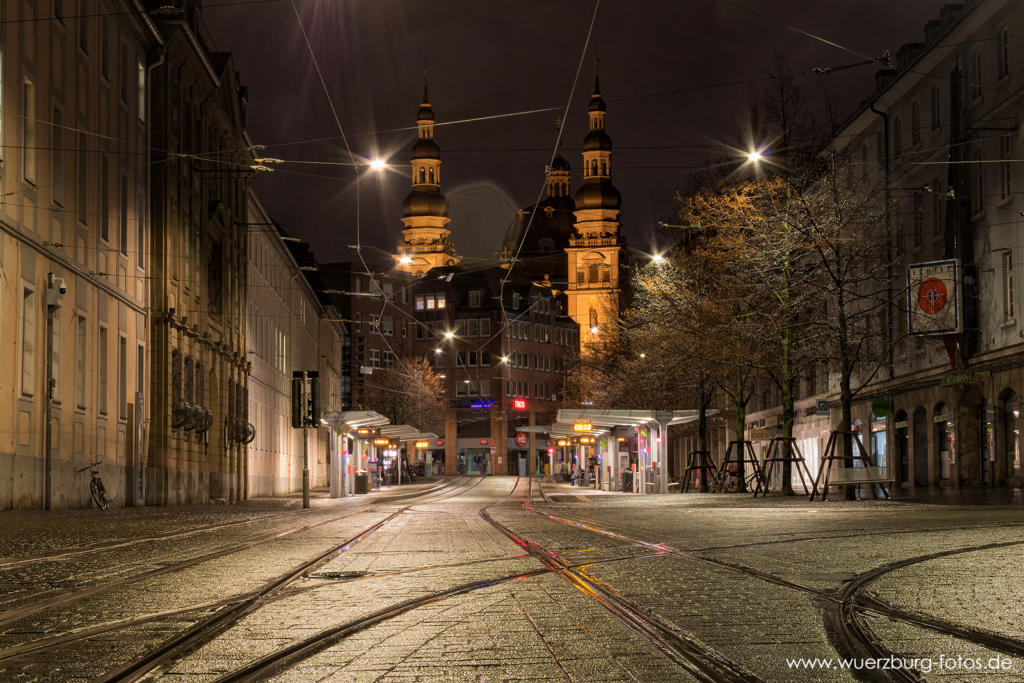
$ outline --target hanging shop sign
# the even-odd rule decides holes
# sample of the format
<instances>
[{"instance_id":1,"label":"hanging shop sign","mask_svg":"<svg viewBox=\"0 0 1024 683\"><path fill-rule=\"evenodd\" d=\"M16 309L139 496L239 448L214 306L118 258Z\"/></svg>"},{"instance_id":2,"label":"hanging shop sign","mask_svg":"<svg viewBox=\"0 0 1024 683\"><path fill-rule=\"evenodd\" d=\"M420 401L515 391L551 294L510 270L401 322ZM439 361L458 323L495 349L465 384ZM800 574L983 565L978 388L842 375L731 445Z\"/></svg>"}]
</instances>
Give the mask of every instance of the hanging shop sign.
<instances>
[{"instance_id":1,"label":"hanging shop sign","mask_svg":"<svg viewBox=\"0 0 1024 683\"><path fill-rule=\"evenodd\" d=\"M874 400L871 405L871 413L877 417L885 417L891 413L892 407L888 400L880 397Z\"/></svg>"},{"instance_id":2,"label":"hanging shop sign","mask_svg":"<svg viewBox=\"0 0 1024 683\"><path fill-rule=\"evenodd\" d=\"M960 271L960 263L958 259L913 264L908 267L907 282L909 320L908 325L909 333L913 335L931 335L960 333L962 326L960 311L961 290Z\"/></svg>"},{"instance_id":3,"label":"hanging shop sign","mask_svg":"<svg viewBox=\"0 0 1024 683\"><path fill-rule=\"evenodd\" d=\"M528 434L520 432L515 435L515 442L517 446L524 447L528 445Z\"/></svg>"}]
</instances>

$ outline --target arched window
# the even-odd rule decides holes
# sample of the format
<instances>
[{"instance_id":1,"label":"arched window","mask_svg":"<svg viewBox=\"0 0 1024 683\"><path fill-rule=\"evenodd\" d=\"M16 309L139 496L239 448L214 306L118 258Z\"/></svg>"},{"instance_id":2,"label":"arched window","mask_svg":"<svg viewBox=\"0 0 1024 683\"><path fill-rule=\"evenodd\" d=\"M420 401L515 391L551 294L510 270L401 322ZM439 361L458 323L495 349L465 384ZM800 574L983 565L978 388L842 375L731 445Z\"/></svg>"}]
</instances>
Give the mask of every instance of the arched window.
<instances>
[{"instance_id":1,"label":"arched window","mask_svg":"<svg viewBox=\"0 0 1024 683\"><path fill-rule=\"evenodd\" d=\"M607 162L603 160L601 162L601 175L603 176L607 176Z\"/></svg>"},{"instance_id":2,"label":"arched window","mask_svg":"<svg viewBox=\"0 0 1024 683\"><path fill-rule=\"evenodd\" d=\"M594 263L589 265L588 280L591 282L597 282L599 279L599 268L598 264Z\"/></svg>"},{"instance_id":3,"label":"arched window","mask_svg":"<svg viewBox=\"0 0 1024 683\"><path fill-rule=\"evenodd\" d=\"M1004 420L1006 477L1018 476L1021 474L1021 454L1018 423L1020 408L1017 394L1010 389L1004 400Z\"/></svg>"},{"instance_id":4,"label":"arched window","mask_svg":"<svg viewBox=\"0 0 1024 683\"><path fill-rule=\"evenodd\" d=\"M599 161L595 160L592 163L592 175L597 175L598 173L598 162Z\"/></svg>"},{"instance_id":5,"label":"arched window","mask_svg":"<svg viewBox=\"0 0 1024 683\"><path fill-rule=\"evenodd\" d=\"M936 409L934 420L936 431L936 450L939 468L939 480L949 479L951 475L951 470L950 466L953 455L953 446L952 439L954 432L953 416L945 404L939 404Z\"/></svg>"},{"instance_id":6,"label":"arched window","mask_svg":"<svg viewBox=\"0 0 1024 683\"><path fill-rule=\"evenodd\" d=\"M419 182L421 183L425 183L426 181L426 170L421 168L419 172Z\"/></svg>"},{"instance_id":7,"label":"arched window","mask_svg":"<svg viewBox=\"0 0 1024 683\"><path fill-rule=\"evenodd\" d=\"M429 181L432 185L433 184L435 183L434 170L430 168L429 173Z\"/></svg>"}]
</instances>

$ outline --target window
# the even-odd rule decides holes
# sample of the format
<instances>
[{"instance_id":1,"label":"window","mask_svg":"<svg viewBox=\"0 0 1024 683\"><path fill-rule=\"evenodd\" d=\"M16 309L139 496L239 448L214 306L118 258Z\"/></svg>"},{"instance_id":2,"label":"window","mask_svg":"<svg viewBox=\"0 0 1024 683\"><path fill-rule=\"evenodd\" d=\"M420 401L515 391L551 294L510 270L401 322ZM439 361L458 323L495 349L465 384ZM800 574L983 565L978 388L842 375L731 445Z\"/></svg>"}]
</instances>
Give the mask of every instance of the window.
<instances>
[{"instance_id":1,"label":"window","mask_svg":"<svg viewBox=\"0 0 1024 683\"><path fill-rule=\"evenodd\" d=\"M136 200L135 210L136 236L136 245L137 265L140 269L144 269L146 264L146 227L144 207L145 207L145 192L139 191Z\"/></svg>"},{"instance_id":2,"label":"window","mask_svg":"<svg viewBox=\"0 0 1024 683\"><path fill-rule=\"evenodd\" d=\"M76 354L75 377L75 395L76 405L78 409L85 409L86 405L86 370L87 358L86 360L87 323L86 318L79 316L77 319L77 335Z\"/></svg>"},{"instance_id":3,"label":"window","mask_svg":"<svg viewBox=\"0 0 1024 683\"><path fill-rule=\"evenodd\" d=\"M145 121L146 107L146 71L145 66L141 61L137 61L138 84L137 99L137 111L138 119L143 122Z\"/></svg>"},{"instance_id":4,"label":"window","mask_svg":"<svg viewBox=\"0 0 1024 683\"><path fill-rule=\"evenodd\" d=\"M395 364L395 354L391 351L383 351L383 367L388 368L393 368Z\"/></svg>"},{"instance_id":5,"label":"window","mask_svg":"<svg viewBox=\"0 0 1024 683\"><path fill-rule=\"evenodd\" d=\"M381 359L380 350L374 349L370 349L370 367L375 368L381 368Z\"/></svg>"},{"instance_id":6,"label":"window","mask_svg":"<svg viewBox=\"0 0 1024 683\"><path fill-rule=\"evenodd\" d=\"M78 0L78 18L77 16L79 31L79 47L84 53L88 54L88 31L89 25L88 21L90 16L88 0Z\"/></svg>"},{"instance_id":7,"label":"window","mask_svg":"<svg viewBox=\"0 0 1024 683\"><path fill-rule=\"evenodd\" d=\"M469 294L469 307L480 307L481 303L481 291L470 291Z\"/></svg>"},{"instance_id":8,"label":"window","mask_svg":"<svg viewBox=\"0 0 1024 683\"><path fill-rule=\"evenodd\" d=\"M109 71L110 52L109 47L110 37L110 19L102 16L101 20L101 74L103 78L109 82L110 78Z\"/></svg>"},{"instance_id":9,"label":"window","mask_svg":"<svg viewBox=\"0 0 1024 683\"><path fill-rule=\"evenodd\" d=\"M380 316L376 314L370 314L370 327L369 332L372 334L380 334Z\"/></svg>"},{"instance_id":10,"label":"window","mask_svg":"<svg viewBox=\"0 0 1024 683\"><path fill-rule=\"evenodd\" d=\"M476 319L467 319L466 322L466 336L471 337L477 337L479 333L479 321Z\"/></svg>"},{"instance_id":11,"label":"window","mask_svg":"<svg viewBox=\"0 0 1024 683\"><path fill-rule=\"evenodd\" d=\"M1000 80L1009 76L1010 68L1008 36L1008 30L1004 28L998 32L997 44L998 64L997 77Z\"/></svg>"},{"instance_id":12,"label":"window","mask_svg":"<svg viewBox=\"0 0 1024 683\"><path fill-rule=\"evenodd\" d=\"M975 177L974 182L974 196L972 204L972 209L974 214L980 214L984 212L984 193L985 189L984 184L984 159L982 150L977 150L974 154L975 167L974 172Z\"/></svg>"},{"instance_id":13,"label":"window","mask_svg":"<svg viewBox=\"0 0 1024 683\"><path fill-rule=\"evenodd\" d=\"M123 337L119 337L118 374L118 407L117 411L120 419L127 419L127 339Z\"/></svg>"},{"instance_id":14,"label":"window","mask_svg":"<svg viewBox=\"0 0 1024 683\"><path fill-rule=\"evenodd\" d=\"M51 147L52 161L52 197L55 204L64 206L64 172L63 113L58 107L54 107L53 112L52 139Z\"/></svg>"},{"instance_id":15,"label":"window","mask_svg":"<svg viewBox=\"0 0 1024 683\"><path fill-rule=\"evenodd\" d=\"M599 268L597 264L593 263L588 266L588 282L597 282L599 279Z\"/></svg>"},{"instance_id":16,"label":"window","mask_svg":"<svg viewBox=\"0 0 1024 683\"><path fill-rule=\"evenodd\" d=\"M122 172L120 180L119 207L119 249L121 254L127 256L128 250L128 176ZM188 232L186 230L186 257L188 257L188 251L187 236Z\"/></svg>"},{"instance_id":17,"label":"window","mask_svg":"<svg viewBox=\"0 0 1024 683\"><path fill-rule=\"evenodd\" d=\"M490 321L487 317L479 320L479 332L480 336L485 337L490 336Z\"/></svg>"},{"instance_id":18,"label":"window","mask_svg":"<svg viewBox=\"0 0 1024 683\"><path fill-rule=\"evenodd\" d=\"M77 195L76 200L78 217L78 221L84 225L88 225L88 137L86 133L82 132L78 133L77 156L78 165L77 172Z\"/></svg>"},{"instance_id":19,"label":"window","mask_svg":"<svg viewBox=\"0 0 1024 683\"><path fill-rule=\"evenodd\" d=\"M445 293L437 293L436 296L436 309L445 309Z\"/></svg>"},{"instance_id":20,"label":"window","mask_svg":"<svg viewBox=\"0 0 1024 683\"><path fill-rule=\"evenodd\" d=\"M939 84L931 85L931 126L933 131L938 129L941 125L941 90Z\"/></svg>"},{"instance_id":21,"label":"window","mask_svg":"<svg viewBox=\"0 0 1024 683\"><path fill-rule=\"evenodd\" d=\"M109 160L106 154L101 154L100 175L100 195L99 199L100 209L100 238L107 243L109 239L110 218L109 211ZM174 204L172 211L172 220L176 225L177 204ZM175 276L177 269L177 263L175 259L174 264Z\"/></svg>"},{"instance_id":22,"label":"window","mask_svg":"<svg viewBox=\"0 0 1024 683\"><path fill-rule=\"evenodd\" d=\"M36 333L36 299L33 291L25 289L23 293L22 334L22 374L21 393L30 396L34 395L34 384Z\"/></svg>"},{"instance_id":23,"label":"window","mask_svg":"<svg viewBox=\"0 0 1024 683\"><path fill-rule=\"evenodd\" d=\"M921 245L923 241L923 191L917 190L912 193L912 213L911 217L913 241L913 245L917 247Z\"/></svg>"},{"instance_id":24,"label":"window","mask_svg":"<svg viewBox=\"0 0 1024 683\"><path fill-rule=\"evenodd\" d=\"M355 312L355 332L363 332L362 312Z\"/></svg>"},{"instance_id":25,"label":"window","mask_svg":"<svg viewBox=\"0 0 1024 683\"><path fill-rule=\"evenodd\" d=\"M916 101L911 104L912 132L912 145L917 145L921 143L920 126L920 103Z\"/></svg>"},{"instance_id":26,"label":"window","mask_svg":"<svg viewBox=\"0 0 1024 683\"><path fill-rule=\"evenodd\" d=\"M22 118L24 129L23 166L23 179L34 186L36 182L36 151L38 147L36 135L35 84L26 77L23 88L23 101Z\"/></svg>"},{"instance_id":27,"label":"window","mask_svg":"<svg viewBox=\"0 0 1024 683\"><path fill-rule=\"evenodd\" d=\"M1015 320L1015 305L1013 267L1013 251L1007 250L1002 253L1003 315L1003 320L1004 324L1010 323Z\"/></svg>"},{"instance_id":28,"label":"window","mask_svg":"<svg viewBox=\"0 0 1024 683\"><path fill-rule=\"evenodd\" d=\"M1000 182L1001 198L1006 201L1012 197L1011 176L1011 140L1009 136L1005 136L1000 138L999 142L1001 155L1000 172Z\"/></svg>"},{"instance_id":29,"label":"window","mask_svg":"<svg viewBox=\"0 0 1024 683\"><path fill-rule=\"evenodd\" d=\"M512 302L512 306L513 310L518 310L520 306L521 298L518 293L513 293Z\"/></svg>"},{"instance_id":30,"label":"window","mask_svg":"<svg viewBox=\"0 0 1024 683\"><path fill-rule=\"evenodd\" d=\"M108 333L107 328L101 327L99 331L98 352L98 365L99 413L105 416L108 412Z\"/></svg>"},{"instance_id":31,"label":"window","mask_svg":"<svg viewBox=\"0 0 1024 683\"><path fill-rule=\"evenodd\" d=\"M394 320L394 316L382 316L380 323L381 334L393 336L395 332Z\"/></svg>"},{"instance_id":32,"label":"window","mask_svg":"<svg viewBox=\"0 0 1024 683\"><path fill-rule=\"evenodd\" d=\"M971 84L971 92L972 100L976 100L982 97L982 54L980 50L974 53L973 81Z\"/></svg>"},{"instance_id":33,"label":"window","mask_svg":"<svg viewBox=\"0 0 1024 683\"><path fill-rule=\"evenodd\" d=\"M137 346L137 373L136 393L144 393L146 384L145 379L146 362L145 357L145 347L141 344ZM198 378L198 384L196 385L195 402L201 405L204 385L202 375L202 363L196 363L196 371Z\"/></svg>"}]
</instances>

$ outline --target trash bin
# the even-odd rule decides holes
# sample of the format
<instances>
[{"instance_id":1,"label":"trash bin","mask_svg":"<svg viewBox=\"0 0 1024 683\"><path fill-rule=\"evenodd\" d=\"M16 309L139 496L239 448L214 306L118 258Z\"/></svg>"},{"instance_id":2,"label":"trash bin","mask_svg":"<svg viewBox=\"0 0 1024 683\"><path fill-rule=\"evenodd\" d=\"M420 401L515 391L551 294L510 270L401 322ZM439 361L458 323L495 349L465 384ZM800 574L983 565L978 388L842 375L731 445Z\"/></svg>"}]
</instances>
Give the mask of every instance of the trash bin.
<instances>
[{"instance_id":1,"label":"trash bin","mask_svg":"<svg viewBox=\"0 0 1024 683\"><path fill-rule=\"evenodd\" d=\"M622 492L633 492L633 471L622 471Z\"/></svg>"},{"instance_id":2,"label":"trash bin","mask_svg":"<svg viewBox=\"0 0 1024 683\"><path fill-rule=\"evenodd\" d=\"M367 494L369 489L368 484L368 475L364 472L355 474L355 494Z\"/></svg>"}]
</instances>

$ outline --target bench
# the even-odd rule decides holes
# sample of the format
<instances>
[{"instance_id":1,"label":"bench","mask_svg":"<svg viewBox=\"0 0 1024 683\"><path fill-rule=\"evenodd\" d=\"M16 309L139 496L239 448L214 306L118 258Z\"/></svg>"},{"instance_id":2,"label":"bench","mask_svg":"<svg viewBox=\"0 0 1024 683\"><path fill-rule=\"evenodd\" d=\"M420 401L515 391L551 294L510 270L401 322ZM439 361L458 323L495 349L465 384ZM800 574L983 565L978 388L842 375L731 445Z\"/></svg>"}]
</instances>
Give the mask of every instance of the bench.
<instances>
[{"instance_id":1,"label":"bench","mask_svg":"<svg viewBox=\"0 0 1024 683\"><path fill-rule=\"evenodd\" d=\"M832 468L827 473L828 485L857 485L862 484L887 483L892 484L894 479L886 475L884 467L855 467L853 468Z\"/></svg>"},{"instance_id":2,"label":"bench","mask_svg":"<svg viewBox=\"0 0 1024 683\"><path fill-rule=\"evenodd\" d=\"M677 488L681 486L681 482L672 482L668 484L667 489L668 489L670 493L674 487Z\"/></svg>"}]
</instances>

